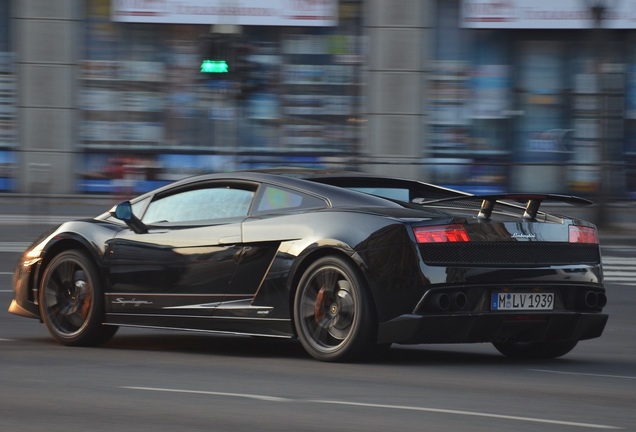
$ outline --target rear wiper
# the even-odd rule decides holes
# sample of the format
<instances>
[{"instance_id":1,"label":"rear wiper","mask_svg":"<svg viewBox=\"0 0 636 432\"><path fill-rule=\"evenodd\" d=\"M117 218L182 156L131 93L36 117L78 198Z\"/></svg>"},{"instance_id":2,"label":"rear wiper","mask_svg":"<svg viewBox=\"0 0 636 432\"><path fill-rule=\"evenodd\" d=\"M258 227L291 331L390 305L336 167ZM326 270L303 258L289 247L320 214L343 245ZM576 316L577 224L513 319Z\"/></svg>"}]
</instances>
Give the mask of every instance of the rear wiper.
<instances>
[{"instance_id":1,"label":"rear wiper","mask_svg":"<svg viewBox=\"0 0 636 432\"><path fill-rule=\"evenodd\" d=\"M526 203L523 218L530 220L535 219L538 213L540 205L544 201L559 202L575 205L590 205L594 202L584 198L575 196L556 194L538 194L516 193L510 193L506 194L474 195L453 197L431 200L427 200L419 198L412 201L421 205L431 205L442 204L446 202L478 200L482 201L478 217L482 219L489 219L494 209L495 205L501 200L525 201ZM516 207L520 207L510 203L502 203L500 204L512 205Z\"/></svg>"}]
</instances>

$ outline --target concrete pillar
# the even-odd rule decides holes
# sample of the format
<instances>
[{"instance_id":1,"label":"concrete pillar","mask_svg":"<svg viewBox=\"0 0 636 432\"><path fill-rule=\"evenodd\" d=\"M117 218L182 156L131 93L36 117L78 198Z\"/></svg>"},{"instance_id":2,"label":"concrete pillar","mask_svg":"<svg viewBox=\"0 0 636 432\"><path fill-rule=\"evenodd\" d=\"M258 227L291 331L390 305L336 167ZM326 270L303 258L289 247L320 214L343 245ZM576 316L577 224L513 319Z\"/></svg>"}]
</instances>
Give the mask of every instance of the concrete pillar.
<instances>
[{"instance_id":1,"label":"concrete pillar","mask_svg":"<svg viewBox=\"0 0 636 432\"><path fill-rule=\"evenodd\" d=\"M361 150L364 170L371 173L391 175L407 178L418 178L421 171L420 162L424 144L426 84L425 67L431 55L431 17L433 0L367 0L365 7L365 30L369 40L367 69L367 115L368 123Z\"/></svg>"},{"instance_id":2,"label":"concrete pillar","mask_svg":"<svg viewBox=\"0 0 636 432\"><path fill-rule=\"evenodd\" d=\"M20 144L18 188L21 193L74 193L75 169L75 146L77 129L76 96L76 67L82 38L81 23L84 7L84 0L13 0L13 25L17 55L16 66L18 81L18 131Z\"/></svg>"}]
</instances>

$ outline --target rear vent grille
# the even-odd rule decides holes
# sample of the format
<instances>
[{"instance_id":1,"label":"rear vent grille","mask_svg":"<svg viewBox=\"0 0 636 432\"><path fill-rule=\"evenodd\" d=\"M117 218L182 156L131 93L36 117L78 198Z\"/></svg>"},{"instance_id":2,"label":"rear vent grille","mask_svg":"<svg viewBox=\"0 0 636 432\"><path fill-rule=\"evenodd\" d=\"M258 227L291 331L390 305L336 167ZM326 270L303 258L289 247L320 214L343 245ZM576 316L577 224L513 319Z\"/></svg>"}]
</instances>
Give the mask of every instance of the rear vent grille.
<instances>
[{"instance_id":1,"label":"rear vent grille","mask_svg":"<svg viewBox=\"0 0 636 432\"><path fill-rule=\"evenodd\" d=\"M598 264L600 260L599 249L597 245L550 242L512 242L494 242L482 243L478 242L462 243L427 244L419 245L420 252L425 263L433 265L499 266L505 267L512 266L535 266L558 265L587 264Z\"/></svg>"}]
</instances>

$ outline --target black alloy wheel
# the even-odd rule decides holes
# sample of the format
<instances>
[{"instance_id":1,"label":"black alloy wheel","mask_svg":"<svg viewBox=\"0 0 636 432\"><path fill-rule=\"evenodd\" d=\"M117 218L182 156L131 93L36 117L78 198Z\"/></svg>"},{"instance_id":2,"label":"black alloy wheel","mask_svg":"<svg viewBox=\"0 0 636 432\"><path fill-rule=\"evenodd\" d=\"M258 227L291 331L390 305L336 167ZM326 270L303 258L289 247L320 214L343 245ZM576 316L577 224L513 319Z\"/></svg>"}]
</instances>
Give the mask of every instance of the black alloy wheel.
<instances>
[{"instance_id":1,"label":"black alloy wheel","mask_svg":"<svg viewBox=\"0 0 636 432\"><path fill-rule=\"evenodd\" d=\"M372 352L375 345L375 338L377 323L365 282L357 269L347 260L334 256L328 256L315 261L305 272L300 280L294 303L294 321L299 339L306 351L315 358L322 361L346 361L357 360Z\"/></svg>"},{"instance_id":2,"label":"black alloy wheel","mask_svg":"<svg viewBox=\"0 0 636 432\"><path fill-rule=\"evenodd\" d=\"M80 346L99 345L112 337L117 330L117 326L106 326L102 324L104 315L104 298L95 266L85 253L78 250L67 250L54 257L46 267L44 271L39 291L39 304L41 316L50 333L57 341L66 345Z\"/></svg>"}]
</instances>

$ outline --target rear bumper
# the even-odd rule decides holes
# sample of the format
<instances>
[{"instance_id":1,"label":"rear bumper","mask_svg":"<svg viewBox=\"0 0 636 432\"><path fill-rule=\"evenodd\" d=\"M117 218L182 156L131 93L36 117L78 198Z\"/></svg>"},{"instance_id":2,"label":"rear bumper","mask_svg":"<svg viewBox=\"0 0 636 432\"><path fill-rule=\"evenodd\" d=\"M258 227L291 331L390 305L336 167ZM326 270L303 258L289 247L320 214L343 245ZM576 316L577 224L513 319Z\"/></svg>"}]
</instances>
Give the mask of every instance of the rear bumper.
<instances>
[{"instance_id":1,"label":"rear bumper","mask_svg":"<svg viewBox=\"0 0 636 432\"><path fill-rule=\"evenodd\" d=\"M418 344L423 343L461 343L517 341L522 342L535 342L591 339L601 336L607 322L608 315L599 313L585 313L563 312L546 314L513 314L503 313L442 315L438 316L406 314L379 325L378 343Z\"/></svg>"}]
</instances>

